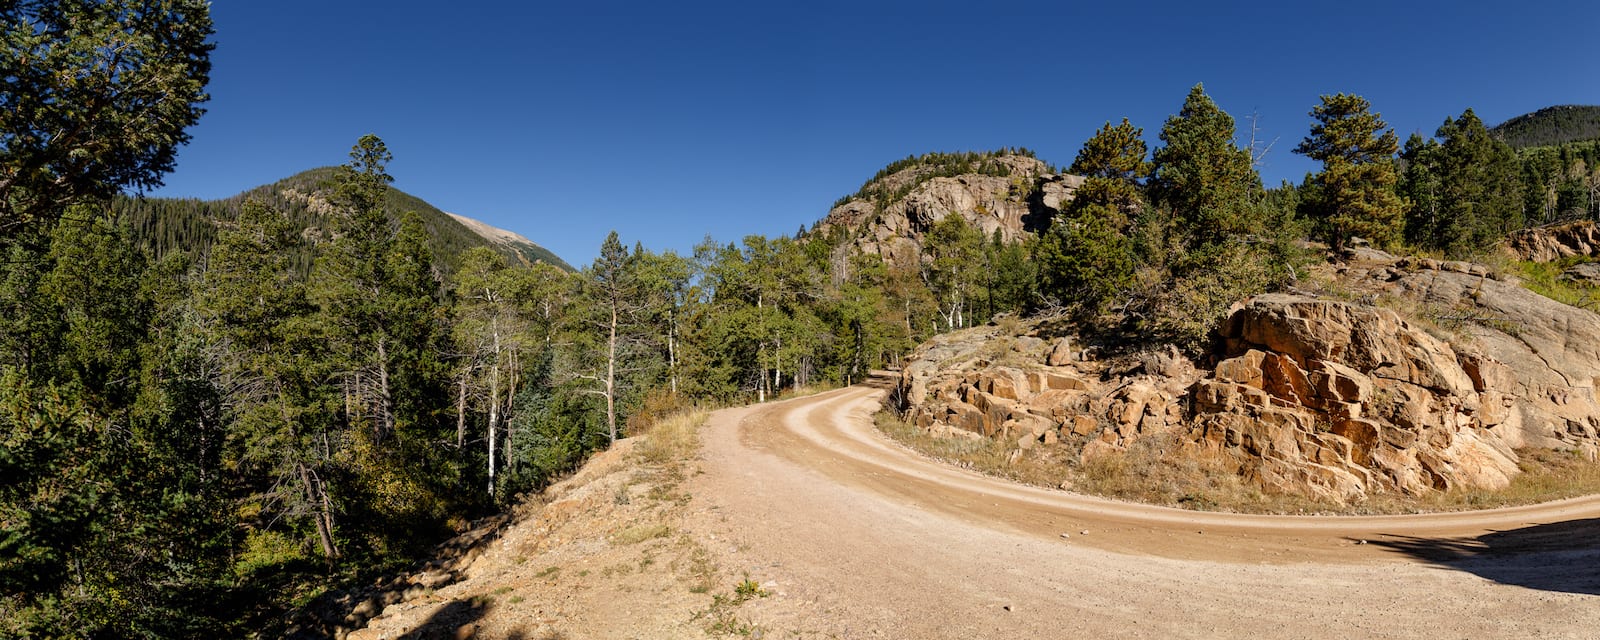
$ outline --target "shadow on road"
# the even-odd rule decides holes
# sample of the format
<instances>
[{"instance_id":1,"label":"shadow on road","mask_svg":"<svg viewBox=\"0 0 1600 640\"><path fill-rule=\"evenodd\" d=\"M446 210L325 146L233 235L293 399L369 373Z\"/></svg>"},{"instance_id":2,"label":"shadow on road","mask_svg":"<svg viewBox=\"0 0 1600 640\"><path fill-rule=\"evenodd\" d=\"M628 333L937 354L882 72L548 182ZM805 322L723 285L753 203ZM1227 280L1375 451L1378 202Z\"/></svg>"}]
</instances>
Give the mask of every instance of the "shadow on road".
<instances>
[{"instance_id":1,"label":"shadow on road","mask_svg":"<svg viewBox=\"0 0 1600 640\"><path fill-rule=\"evenodd\" d=\"M1515 529L1494 532L1473 538L1438 539L1409 536L1387 535L1366 543L1390 549L1443 568L1467 572L1498 583L1548 591L1593 595L1600 595L1600 519L1586 519L1548 524L1537 524Z\"/></svg>"}]
</instances>

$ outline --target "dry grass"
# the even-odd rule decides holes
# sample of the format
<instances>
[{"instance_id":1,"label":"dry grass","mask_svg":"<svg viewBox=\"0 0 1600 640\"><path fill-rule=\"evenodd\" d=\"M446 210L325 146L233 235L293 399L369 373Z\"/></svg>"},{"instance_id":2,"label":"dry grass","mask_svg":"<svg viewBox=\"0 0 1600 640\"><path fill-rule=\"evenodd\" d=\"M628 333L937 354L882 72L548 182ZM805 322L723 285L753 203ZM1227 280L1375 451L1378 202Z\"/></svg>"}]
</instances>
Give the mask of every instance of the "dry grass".
<instances>
[{"instance_id":1,"label":"dry grass","mask_svg":"<svg viewBox=\"0 0 1600 640\"><path fill-rule=\"evenodd\" d=\"M660 523L652 523L633 526L618 532L610 537L612 544L622 546L635 544L652 539L665 537L671 534L671 529L668 525Z\"/></svg>"},{"instance_id":2,"label":"dry grass","mask_svg":"<svg viewBox=\"0 0 1600 640\"><path fill-rule=\"evenodd\" d=\"M835 389L840 387L835 385L820 383L793 387L786 387L781 389L773 401L813 395Z\"/></svg>"},{"instance_id":3,"label":"dry grass","mask_svg":"<svg viewBox=\"0 0 1600 640\"><path fill-rule=\"evenodd\" d=\"M1370 498L1362 511L1369 513L1404 513L1475 510L1524 505L1595 494L1600 494L1600 462L1589 460L1576 452L1545 449L1525 449L1519 451L1521 474L1514 478L1509 486L1500 490L1463 489L1431 493L1419 498L1411 498L1386 494Z\"/></svg>"},{"instance_id":4,"label":"dry grass","mask_svg":"<svg viewBox=\"0 0 1600 640\"><path fill-rule=\"evenodd\" d=\"M885 411L876 415L878 428L894 439L923 454L940 461L1017 482L1142 503L1206 511L1272 514L1397 514L1484 509L1529 504L1600 493L1600 464L1571 452L1536 449L1521 450L1523 472L1506 488L1498 490L1464 489L1413 496L1392 493L1376 494L1351 503L1262 489L1239 472L1238 462L1225 456L1180 450L1177 439L1153 436L1137 441L1125 451L1104 454L1079 464L1084 439L1068 440L1055 445L1038 445L1025 452L1001 440L940 437L901 421L894 413Z\"/></svg>"},{"instance_id":5,"label":"dry grass","mask_svg":"<svg viewBox=\"0 0 1600 640\"><path fill-rule=\"evenodd\" d=\"M655 421L642 442L635 446L634 453L641 462L654 465L668 465L683 462L692 458L698 450L699 440L698 429L705 423L709 416L709 410L694 408Z\"/></svg>"}]
</instances>

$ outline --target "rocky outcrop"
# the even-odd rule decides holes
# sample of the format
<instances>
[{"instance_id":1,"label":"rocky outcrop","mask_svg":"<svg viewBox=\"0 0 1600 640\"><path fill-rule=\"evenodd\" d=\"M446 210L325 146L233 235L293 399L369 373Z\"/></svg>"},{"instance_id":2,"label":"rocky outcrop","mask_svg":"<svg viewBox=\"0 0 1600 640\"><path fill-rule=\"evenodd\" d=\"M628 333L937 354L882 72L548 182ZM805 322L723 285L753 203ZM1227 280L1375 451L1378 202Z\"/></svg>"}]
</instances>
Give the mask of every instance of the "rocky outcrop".
<instances>
[{"instance_id":1,"label":"rocky outcrop","mask_svg":"<svg viewBox=\"0 0 1600 640\"><path fill-rule=\"evenodd\" d=\"M889 175L868 186L881 193L898 193L909 187L909 191L891 201L855 198L836 206L818 226L823 234L836 227L851 233L853 250L883 256L887 261L905 263L919 256L924 233L948 215L960 215L988 238L998 231L1005 241L1014 242L1044 226L1082 181L1080 176L1050 174L1048 166L1033 157L1011 155L994 159L1007 167L1008 176L971 174L926 178L929 167L916 166Z\"/></svg>"},{"instance_id":2,"label":"rocky outcrop","mask_svg":"<svg viewBox=\"0 0 1600 640\"><path fill-rule=\"evenodd\" d=\"M1414 494L1457 486L1500 488L1518 472L1515 449L1523 443L1519 423L1511 418L1508 368L1489 357L1459 352L1386 309L1291 295L1262 295L1232 314L1223 330L1226 356L1211 376L1193 387L1190 438L1195 446L1229 453L1239 460L1241 470L1274 489L1352 498L1374 491L1400 491Z\"/></svg>"},{"instance_id":3,"label":"rocky outcrop","mask_svg":"<svg viewBox=\"0 0 1600 640\"><path fill-rule=\"evenodd\" d=\"M1573 256L1600 256L1600 227L1591 221L1579 221L1559 225L1527 229L1512 233L1506 240L1506 247L1517 259L1538 262L1550 262Z\"/></svg>"},{"instance_id":4,"label":"rocky outcrop","mask_svg":"<svg viewBox=\"0 0 1600 640\"><path fill-rule=\"evenodd\" d=\"M956 431L1005 440L1024 450L1043 444L1071 441L1084 446L1084 455L1125 447L1144 435L1168 431L1182 424L1184 413L1181 399L1199 374L1187 360L1174 352L1141 354L1123 362L1098 362L1089 351L1077 349L1069 336L1048 341L1034 336L997 336L995 327L982 327L939 336L916 350L903 370L898 397L908 422L934 432Z\"/></svg>"},{"instance_id":5,"label":"rocky outcrop","mask_svg":"<svg viewBox=\"0 0 1600 640\"><path fill-rule=\"evenodd\" d=\"M992 327L945 335L921 348L902 372L902 406L911 421L925 428L1007 439L1021 449L1057 442L1078 447L1082 459L1121 449L1157 432L1183 444L1178 451L1230 461L1238 472L1265 488L1343 501L1382 491L1415 494L1461 487L1499 488L1520 473L1518 450L1528 446L1578 451L1594 459L1600 448L1600 315L1546 299L1471 263L1412 259L1353 262L1336 275L1345 290L1367 292L1360 303L1301 294L1263 294L1239 306L1219 330L1221 340L1210 370L1197 370L1176 353L1151 352L1118 362L1100 362L1068 338L1006 337ZM1407 312L1370 304L1381 300Z\"/></svg>"}]
</instances>

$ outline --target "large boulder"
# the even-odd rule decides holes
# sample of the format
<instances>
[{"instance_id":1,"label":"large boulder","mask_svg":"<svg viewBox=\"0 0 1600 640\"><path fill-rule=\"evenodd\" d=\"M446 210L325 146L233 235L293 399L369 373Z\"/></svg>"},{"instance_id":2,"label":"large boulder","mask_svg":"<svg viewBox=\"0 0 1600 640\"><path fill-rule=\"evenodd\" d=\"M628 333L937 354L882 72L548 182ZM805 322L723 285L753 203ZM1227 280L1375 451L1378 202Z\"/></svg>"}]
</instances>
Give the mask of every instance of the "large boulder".
<instances>
[{"instance_id":1,"label":"large boulder","mask_svg":"<svg viewBox=\"0 0 1600 640\"><path fill-rule=\"evenodd\" d=\"M1517 259L1538 262L1550 262L1573 256L1600 256L1600 227L1591 221L1580 221L1558 225L1522 230L1511 234L1506 241L1506 247Z\"/></svg>"}]
</instances>

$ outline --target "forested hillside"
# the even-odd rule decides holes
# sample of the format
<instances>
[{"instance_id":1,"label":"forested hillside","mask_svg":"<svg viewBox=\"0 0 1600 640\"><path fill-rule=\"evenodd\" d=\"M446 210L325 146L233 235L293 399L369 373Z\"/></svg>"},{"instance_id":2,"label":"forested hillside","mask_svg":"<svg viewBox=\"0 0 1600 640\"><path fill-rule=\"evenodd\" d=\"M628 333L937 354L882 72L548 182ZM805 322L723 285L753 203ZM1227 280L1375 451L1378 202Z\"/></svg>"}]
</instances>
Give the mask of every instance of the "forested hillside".
<instances>
[{"instance_id":1,"label":"forested hillside","mask_svg":"<svg viewBox=\"0 0 1600 640\"><path fill-rule=\"evenodd\" d=\"M1521 210L1528 225L1552 224L1577 219L1600 217L1600 106L1559 105L1513 118L1489 130L1490 135L1515 149L1520 166L1519 190L1522 201L1515 208Z\"/></svg>"},{"instance_id":2,"label":"forested hillside","mask_svg":"<svg viewBox=\"0 0 1600 640\"><path fill-rule=\"evenodd\" d=\"M209 201L193 199L155 198L118 195L110 205L119 222L129 228L135 241L159 259L173 252L186 252L202 256L216 239L219 228L233 223L239 216L246 201L256 200L269 204L284 213L302 233L313 240L294 261L300 267L309 269L313 252L327 237L331 225L329 197L336 177L335 167L324 167L306 171L226 199ZM388 192L386 206L390 212L417 212L428 236L428 246L447 268L455 268L463 251L476 246L490 246L511 258L525 263L544 262L571 271L572 267L542 247L532 243L493 243L425 201L392 187ZM396 216L390 223L397 226L400 220Z\"/></svg>"},{"instance_id":3,"label":"forested hillside","mask_svg":"<svg viewBox=\"0 0 1600 640\"><path fill-rule=\"evenodd\" d=\"M1512 118L1494 127L1492 132L1514 148L1544 147L1600 139L1600 106L1561 105L1550 107Z\"/></svg>"}]
</instances>

